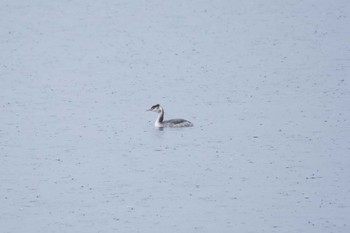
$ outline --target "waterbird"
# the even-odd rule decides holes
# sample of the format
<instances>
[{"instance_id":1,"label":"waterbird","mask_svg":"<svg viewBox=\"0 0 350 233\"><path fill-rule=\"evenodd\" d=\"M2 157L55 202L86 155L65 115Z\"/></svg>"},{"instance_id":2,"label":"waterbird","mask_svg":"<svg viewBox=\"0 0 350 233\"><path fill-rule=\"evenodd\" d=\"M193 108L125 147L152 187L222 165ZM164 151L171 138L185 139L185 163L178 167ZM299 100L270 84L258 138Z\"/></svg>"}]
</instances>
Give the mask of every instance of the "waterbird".
<instances>
[{"instance_id":1,"label":"waterbird","mask_svg":"<svg viewBox=\"0 0 350 233\"><path fill-rule=\"evenodd\" d=\"M159 128L168 127L191 127L194 125L191 122L183 119L173 119L164 121L164 110L161 105L157 104L145 111L150 111L158 113L157 119L156 119L155 123L155 127Z\"/></svg>"}]
</instances>

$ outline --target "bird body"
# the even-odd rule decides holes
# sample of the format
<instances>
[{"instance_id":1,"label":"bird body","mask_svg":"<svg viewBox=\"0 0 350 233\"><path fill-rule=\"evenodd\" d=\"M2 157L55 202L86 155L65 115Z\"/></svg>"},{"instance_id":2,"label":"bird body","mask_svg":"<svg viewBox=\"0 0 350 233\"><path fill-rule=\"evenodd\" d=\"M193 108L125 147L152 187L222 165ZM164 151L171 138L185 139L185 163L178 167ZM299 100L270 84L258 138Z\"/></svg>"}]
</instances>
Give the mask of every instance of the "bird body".
<instances>
[{"instance_id":1,"label":"bird body","mask_svg":"<svg viewBox=\"0 0 350 233\"><path fill-rule=\"evenodd\" d=\"M164 109L158 104L153 106L149 109L147 111L157 112L158 114L157 118L155 122L155 127L159 128L168 127L173 127L171 128L180 127L192 127L193 125L191 122L183 119L173 119L164 121Z\"/></svg>"}]
</instances>

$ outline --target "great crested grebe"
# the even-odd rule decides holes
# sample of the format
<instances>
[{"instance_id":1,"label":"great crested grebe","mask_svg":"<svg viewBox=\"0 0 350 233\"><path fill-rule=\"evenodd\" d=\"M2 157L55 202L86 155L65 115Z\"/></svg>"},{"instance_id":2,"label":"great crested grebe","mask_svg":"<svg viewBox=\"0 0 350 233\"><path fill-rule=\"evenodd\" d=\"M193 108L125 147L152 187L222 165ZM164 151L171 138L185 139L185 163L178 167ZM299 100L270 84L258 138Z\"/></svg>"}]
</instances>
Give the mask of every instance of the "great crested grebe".
<instances>
[{"instance_id":1,"label":"great crested grebe","mask_svg":"<svg viewBox=\"0 0 350 233\"><path fill-rule=\"evenodd\" d=\"M164 115L164 109L158 104L153 106L149 109L147 111L157 112L158 114L158 116L155 122L155 127L159 128L166 127L192 127L193 125L191 122L183 119L174 119L163 121Z\"/></svg>"}]
</instances>

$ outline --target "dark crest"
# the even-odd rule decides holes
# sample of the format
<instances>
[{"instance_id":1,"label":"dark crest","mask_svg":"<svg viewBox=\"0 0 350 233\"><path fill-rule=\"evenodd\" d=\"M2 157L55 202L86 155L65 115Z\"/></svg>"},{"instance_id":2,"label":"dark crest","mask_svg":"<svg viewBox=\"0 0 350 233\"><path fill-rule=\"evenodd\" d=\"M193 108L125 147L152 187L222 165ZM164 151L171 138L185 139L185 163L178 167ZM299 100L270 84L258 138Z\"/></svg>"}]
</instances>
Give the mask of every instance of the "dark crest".
<instances>
[{"instance_id":1,"label":"dark crest","mask_svg":"<svg viewBox=\"0 0 350 233\"><path fill-rule=\"evenodd\" d=\"M154 109L159 107L161 105L157 104L153 106L152 105L151 109Z\"/></svg>"}]
</instances>

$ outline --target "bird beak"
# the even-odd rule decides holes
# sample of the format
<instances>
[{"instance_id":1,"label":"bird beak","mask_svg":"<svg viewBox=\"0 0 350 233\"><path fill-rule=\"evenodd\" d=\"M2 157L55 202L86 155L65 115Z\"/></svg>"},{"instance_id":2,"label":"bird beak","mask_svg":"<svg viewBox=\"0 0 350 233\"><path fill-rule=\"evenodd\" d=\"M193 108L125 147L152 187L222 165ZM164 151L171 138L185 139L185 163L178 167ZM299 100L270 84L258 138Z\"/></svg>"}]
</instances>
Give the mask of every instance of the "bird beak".
<instances>
[{"instance_id":1,"label":"bird beak","mask_svg":"<svg viewBox=\"0 0 350 233\"><path fill-rule=\"evenodd\" d=\"M147 109L146 111L151 111L151 109Z\"/></svg>"}]
</instances>

